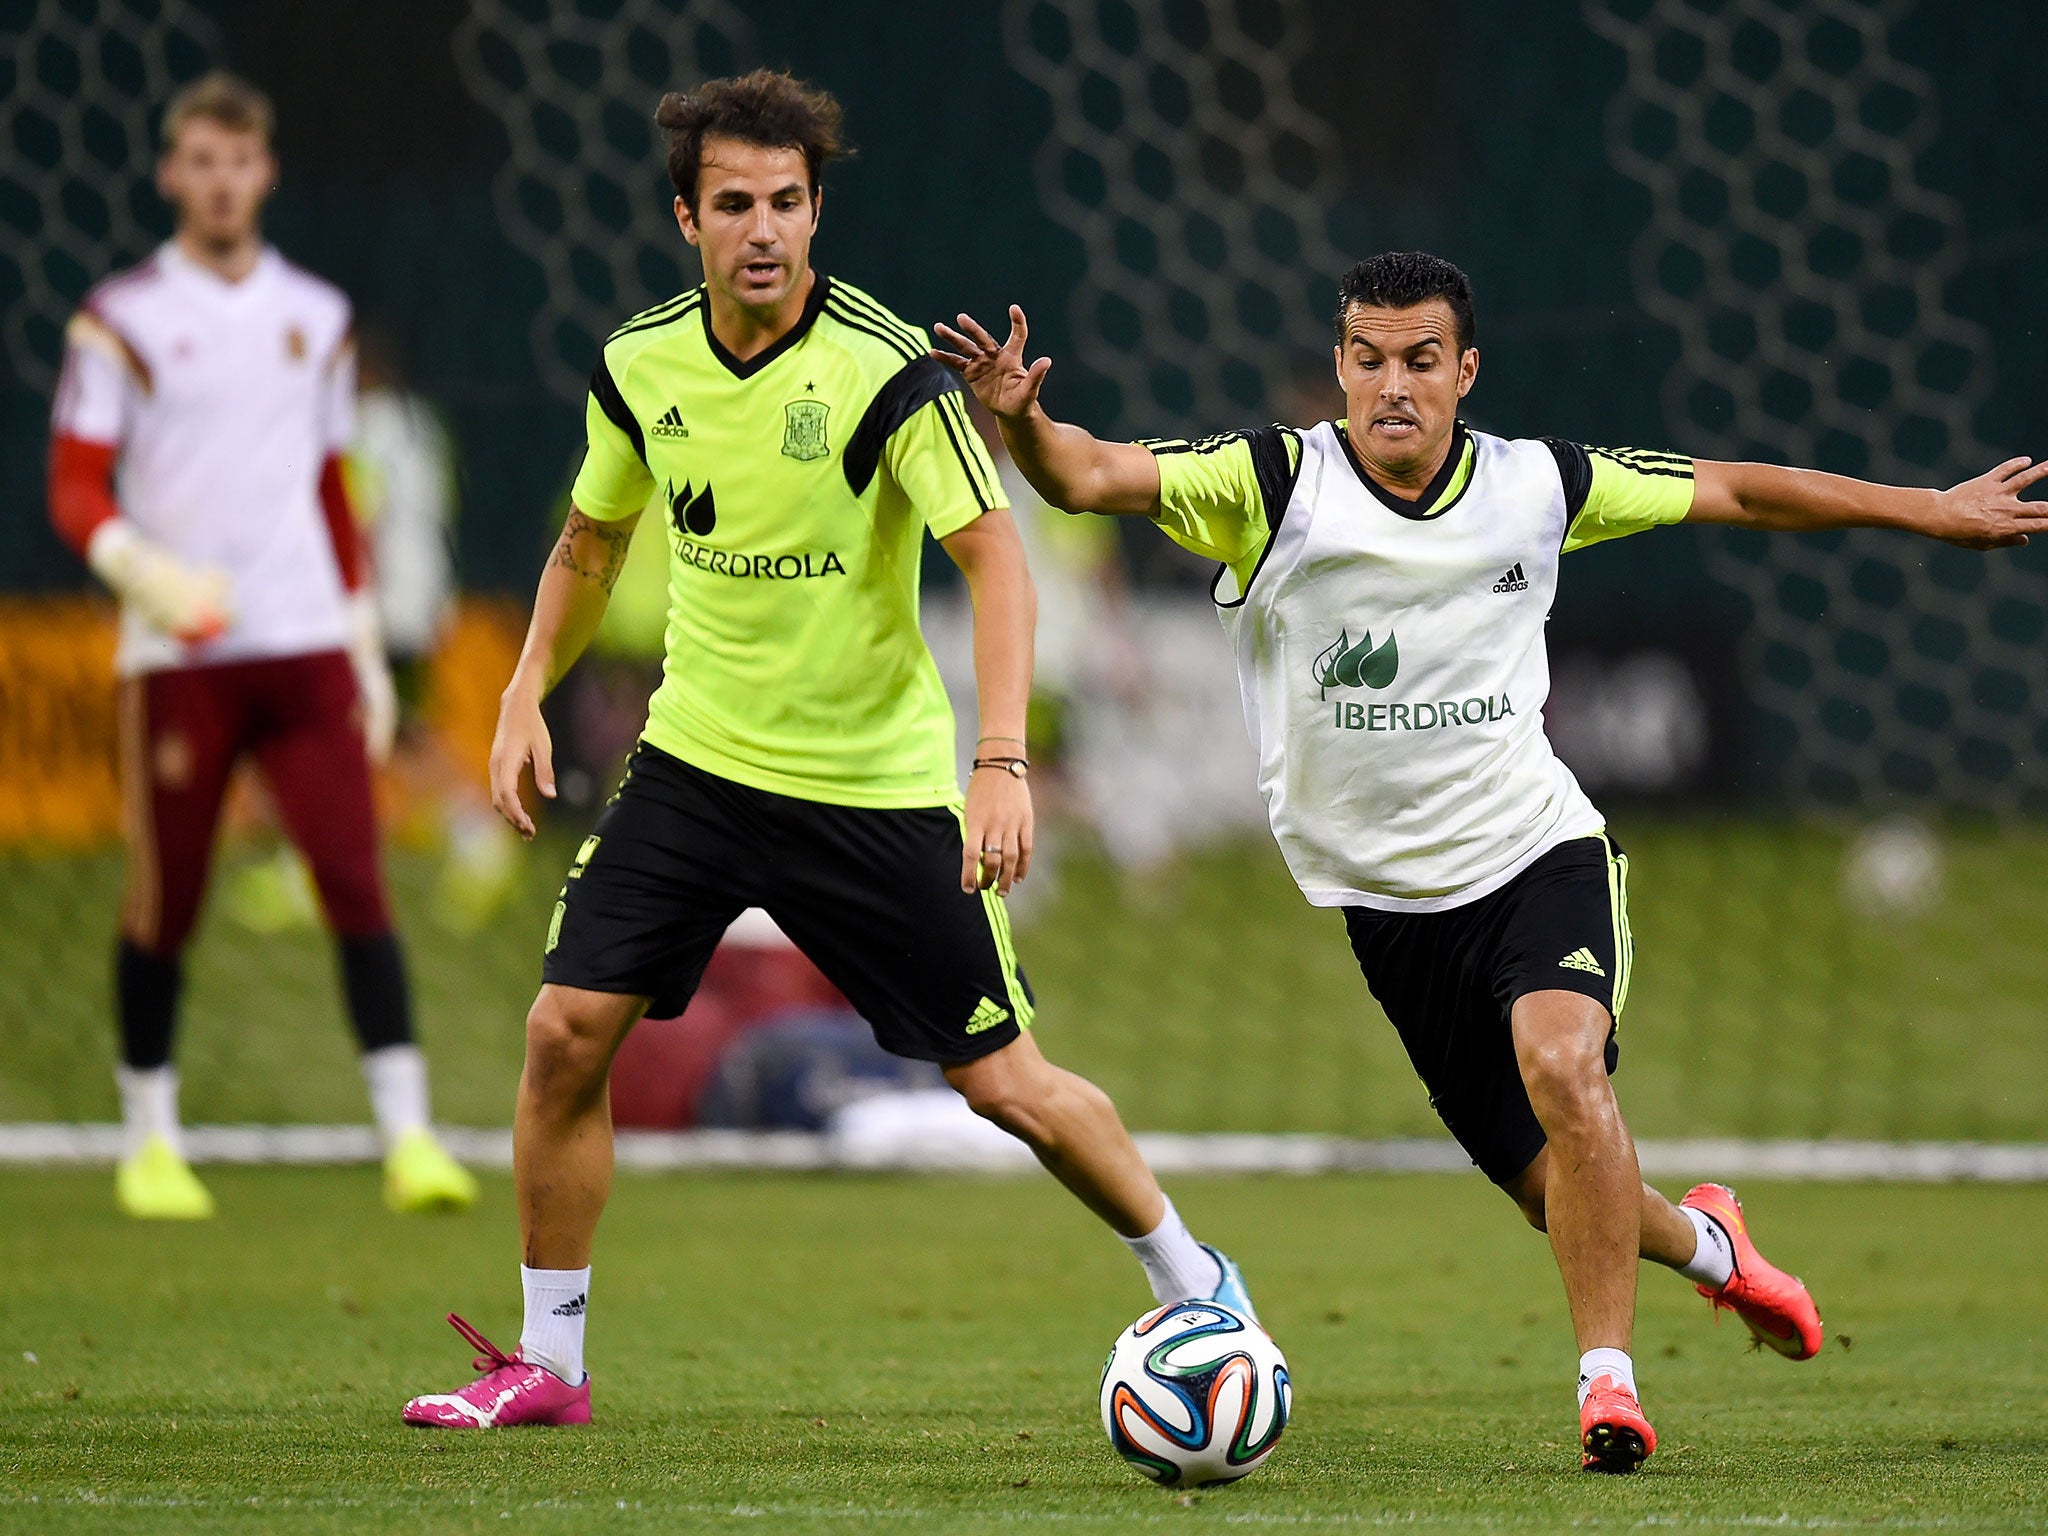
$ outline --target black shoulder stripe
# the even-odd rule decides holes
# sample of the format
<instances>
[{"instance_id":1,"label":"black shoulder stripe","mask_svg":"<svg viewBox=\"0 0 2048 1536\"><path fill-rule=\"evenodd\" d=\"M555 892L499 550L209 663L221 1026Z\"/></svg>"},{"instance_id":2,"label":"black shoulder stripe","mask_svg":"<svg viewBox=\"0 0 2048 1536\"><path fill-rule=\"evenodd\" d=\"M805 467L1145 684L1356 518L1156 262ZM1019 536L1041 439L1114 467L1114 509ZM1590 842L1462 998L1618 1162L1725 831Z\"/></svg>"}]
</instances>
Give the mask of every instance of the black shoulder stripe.
<instances>
[{"instance_id":1,"label":"black shoulder stripe","mask_svg":"<svg viewBox=\"0 0 2048 1536\"><path fill-rule=\"evenodd\" d=\"M1543 438L1541 442L1548 448L1557 464L1565 501L1565 519L1567 530L1583 509L1589 496L1591 487L1591 465L1588 450L1580 444L1561 439Z\"/></svg>"},{"instance_id":2,"label":"black shoulder stripe","mask_svg":"<svg viewBox=\"0 0 2048 1536\"><path fill-rule=\"evenodd\" d=\"M1689 456L1665 451L1626 447L1601 447L1588 450L1625 461L1641 460L1651 462L1689 462Z\"/></svg>"},{"instance_id":3,"label":"black shoulder stripe","mask_svg":"<svg viewBox=\"0 0 2048 1536\"><path fill-rule=\"evenodd\" d=\"M1257 433L1271 432L1292 433L1293 429L1276 426L1269 429L1239 430L1209 435L1199 439L1165 438L1141 439L1138 443L1156 455L1191 453L1198 454L1212 454L1239 442L1250 442Z\"/></svg>"},{"instance_id":4,"label":"black shoulder stripe","mask_svg":"<svg viewBox=\"0 0 2048 1536\"><path fill-rule=\"evenodd\" d=\"M629 316L622 324L629 325L654 318L678 306L701 298L706 291L701 285L663 300Z\"/></svg>"},{"instance_id":5,"label":"black shoulder stripe","mask_svg":"<svg viewBox=\"0 0 2048 1536\"><path fill-rule=\"evenodd\" d=\"M882 342L907 361L924 354L928 349L912 348L900 337L892 335L856 312L840 307L836 294L826 300L825 313L839 323Z\"/></svg>"},{"instance_id":6,"label":"black shoulder stripe","mask_svg":"<svg viewBox=\"0 0 2048 1536\"><path fill-rule=\"evenodd\" d=\"M1593 447L1585 452L1610 460L1637 475L1689 479L1695 478L1693 462L1689 457L1639 454L1633 450L1621 451Z\"/></svg>"},{"instance_id":7,"label":"black shoulder stripe","mask_svg":"<svg viewBox=\"0 0 2048 1536\"><path fill-rule=\"evenodd\" d=\"M939 409L939 418L981 511L985 513L993 509L993 500L981 482L976 472L973 456L965 446L963 434L971 430L966 426L964 414L960 415L958 427L945 408L946 401L942 397Z\"/></svg>"},{"instance_id":8,"label":"black shoulder stripe","mask_svg":"<svg viewBox=\"0 0 2048 1536\"><path fill-rule=\"evenodd\" d=\"M694 314L703 306L702 292L693 292L677 302L675 307L661 309L657 312L650 312L644 317L636 316L614 332L608 340L616 340L624 336L678 322Z\"/></svg>"},{"instance_id":9,"label":"black shoulder stripe","mask_svg":"<svg viewBox=\"0 0 2048 1536\"><path fill-rule=\"evenodd\" d=\"M963 383L959 391L942 396L939 406L941 412L950 416L960 435L960 443L972 443L978 436L967 413L968 394ZM964 461L985 510L993 509L998 499L997 487L990 477L988 461L970 450L964 454Z\"/></svg>"},{"instance_id":10,"label":"black shoulder stripe","mask_svg":"<svg viewBox=\"0 0 2048 1536\"><path fill-rule=\"evenodd\" d=\"M850 308L865 315L875 323L895 332L908 344L915 346L921 351L929 351L931 339L924 333L901 319L870 296L845 288L839 288L834 290Z\"/></svg>"},{"instance_id":11,"label":"black shoulder stripe","mask_svg":"<svg viewBox=\"0 0 2048 1536\"><path fill-rule=\"evenodd\" d=\"M590 390L606 417L628 437L645 465L647 459L644 434L640 424L626 403L601 352L591 377Z\"/></svg>"},{"instance_id":12,"label":"black shoulder stripe","mask_svg":"<svg viewBox=\"0 0 2048 1536\"><path fill-rule=\"evenodd\" d=\"M909 361L881 387L868 406L843 451L842 463L847 482L856 496L864 493L876 472L883 449L890 438L917 411L933 401L962 388L959 378L943 364L929 357Z\"/></svg>"},{"instance_id":13,"label":"black shoulder stripe","mask_svg":"<svg viewBox=\"0 0 2048 1536\"><path fill-rule=\"evenodd\" d=\"M1299 459L1289 455L1289 439L1296 436L1293 429L1275 424L1242 434L1250 449L1255 472L1265 506L1269 536L1276 535L1282 523L1299 474Z\"/></svg>"}]
</instances>

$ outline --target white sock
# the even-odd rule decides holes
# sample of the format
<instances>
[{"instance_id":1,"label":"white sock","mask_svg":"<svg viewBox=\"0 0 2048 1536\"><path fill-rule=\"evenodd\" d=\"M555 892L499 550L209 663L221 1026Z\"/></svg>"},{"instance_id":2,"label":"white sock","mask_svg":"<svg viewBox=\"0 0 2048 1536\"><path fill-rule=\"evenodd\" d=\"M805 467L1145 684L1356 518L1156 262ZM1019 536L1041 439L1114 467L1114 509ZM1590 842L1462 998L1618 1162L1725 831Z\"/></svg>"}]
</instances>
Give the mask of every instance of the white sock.
<instances>
[{"instance_id":1,"label":"white sock","mask_svg":"<svg viewBox=\"0 0 2048 1536\"><path fill-rule=\"evenodd\" d=\"M524 1323L519 1344L522 1360L544 1367L572 1386L584 1381L584 1337L591 1269L563 1270L537 1269L520 1266L524 1301Z\"/></svg>"},{"instance_id":2,"label":"white sock","mask_svg":"<svg viewBox=\"0 0 2048 1536\"><path fill-rule=\"evenodd\" d=\"M429 1127L429 1108L426 1065L422 1052L413 1044L395 1044L364 1053L360 1061L379 1135L387 1151L405 1134Z\"/></svg>"},{"instance_id":3,"label":"white sock","mask_svg":"<svg viewBox=\"0 0 2048 1536\"><path fill-rule=\"evenodd\" d=\"M151 1136L161 1136L182 1154L182 1140L178 1114L178 1079L175 1069L168 1064L160 1067L137 1069L117 1064L116 1075L124 1122L123 1156L133 1156Z\"/></svg>"},{"instance_id":4,"label":"white sock","mask_svg":"<svg viewBox=\"0 0 2048 1536\"><path fill-rule=\"evenodd\" d=\"M1723 1228L1706 1213L1688 1206L1678 1208L1691 1223L1697 1234L1695 1253L1690 1261L1678 1267L1678 1272L1693 1282L1719 1289L1727 1284L1734 1272L1734 1254L1731 1240Z\"/></svg>"},{"instance_id":5,"label":"white sock","mask_svg":"<svg viewBox=\"0 0 2048 1536\"><path fill-rule=\"evenodd\" d=\"M1594 1379L1599 1376L1608 1376L1615 1379L1633 1395L1637 1393L1631 1357L1625 1351L1609 1348L1598 1348L1585 1352L1581 1357L1578 1382L1578 1402L1583 1405Z\"/></svg>"},{"instance_id":6,"label":"white sock","mask_svg":"<svg viewBox=\"0 0 2048 1536\"><path fill-rule=\"evenodd\" d=\"M1156 1300L1162 1304L1197 1297L1212 1296L1223 1279L1219 1262L1198 1244L1168 1197L1161 1222L1151 1233L1141 1237L1123 1239L1142 1266Z\"/></svg>"}]
</instances>

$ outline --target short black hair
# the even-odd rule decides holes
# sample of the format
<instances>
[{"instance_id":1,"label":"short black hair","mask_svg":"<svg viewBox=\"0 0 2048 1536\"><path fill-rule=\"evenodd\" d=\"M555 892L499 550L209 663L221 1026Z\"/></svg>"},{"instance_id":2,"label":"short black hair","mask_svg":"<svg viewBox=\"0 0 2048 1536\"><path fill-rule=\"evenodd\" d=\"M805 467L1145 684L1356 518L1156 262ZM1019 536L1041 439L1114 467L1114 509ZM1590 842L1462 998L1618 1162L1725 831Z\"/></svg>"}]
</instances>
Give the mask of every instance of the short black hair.
<instances>
[{"instance_id":1,"label":"short black hair","mask_svg":"<svg viewBox=\"0 0 2048 1536\"><path fill-rule=\"evenodd\" d=\"M697 184L705 139L723 135L765 148L799 150L805 157L810 191L815 199L826 164L851 152L841 133L842 113L838 102L829 94L783 72L761 69L744 76L707 81L692 94L668 93L660 100L654 119L667 138L667 169L675 190L694 214L697 206Z\"/></svg>"},{"instance_id":2,"label":"short black hair","mask_svg":"<svg viewBox=\"0 0 2048 1536\"><path fill-rule=\"evenodd\" d=\"M1388 308L1408 308L1437 298L1446 301L1454 316L1460 353L1476 344L1476 316L1470 279L1458 266L1426 252L1386 252L1355 264L1340 278L1335 322L1339 344L1343 345L1349 308L1354 304Z\"/></svg>"}]
</instances>

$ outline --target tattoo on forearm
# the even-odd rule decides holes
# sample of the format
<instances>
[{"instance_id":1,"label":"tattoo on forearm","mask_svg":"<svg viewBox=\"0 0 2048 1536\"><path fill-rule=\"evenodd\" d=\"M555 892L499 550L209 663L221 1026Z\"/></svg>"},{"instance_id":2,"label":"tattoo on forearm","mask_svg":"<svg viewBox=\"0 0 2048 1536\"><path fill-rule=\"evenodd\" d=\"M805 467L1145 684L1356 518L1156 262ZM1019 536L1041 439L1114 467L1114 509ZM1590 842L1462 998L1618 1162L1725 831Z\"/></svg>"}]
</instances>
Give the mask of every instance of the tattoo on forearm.
<instances>
[{"instance_id":1,"label":"tattoo on forearm","mask_svg":"<svg viewBox=\"0 0 2048 1536\"><path fill-rule=\"evenodd\" d=\"M581 578L598 582L608 595L613 590L629 550L633 530L599 522L572 508L549 564L565 568ZM584 550L585 559L579 559L578 543L587 535L599 542L603 548L595 564L585 563L597 551Z\"/></svg>"}]
</instances>

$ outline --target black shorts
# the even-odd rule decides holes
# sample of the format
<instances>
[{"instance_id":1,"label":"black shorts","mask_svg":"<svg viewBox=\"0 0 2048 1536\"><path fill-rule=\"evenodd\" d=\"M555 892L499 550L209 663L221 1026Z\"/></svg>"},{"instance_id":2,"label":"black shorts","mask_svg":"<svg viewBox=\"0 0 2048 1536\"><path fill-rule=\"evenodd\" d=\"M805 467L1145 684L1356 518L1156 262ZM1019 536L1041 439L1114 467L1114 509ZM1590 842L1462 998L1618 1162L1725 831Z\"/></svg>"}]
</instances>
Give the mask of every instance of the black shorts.
<instances>
[{"instance_id":1,"label":"black shorts","mask_svg":"<svg viewBox=\"0 0 2048 1536\"><path fill-rule=\"evenodd\" d=\"M648 996L655 1018L683 1012L721 935L744 908L761 906L868 1021L882 1047L897 1055L952 1065L975 1060L1011 1042L1032 1019L1032 995L1016 959L1004 902L992 891L968 895L959 888L964 824L951 808L876 809L836 806L752 788L703 771L642 742L628 760L625 778L576 856L553 913L543 966L543 981L595 991Z\"/></svg>"},{"instance_id":2,"label":"black shorts","mask_svg":"<svg viewBox=\"0 0 2048 1536\"><path fill-rule=\"evenodd\" d=\"M1481 1170L1497 1183L1507 1183L1528 1167L1546 1142L1522 1081L1511 1032L1511 1006L1525 993L1560 989L1591 996L1617 1020L1625 1006L1632 955L1626 904L1627 858L1604 835L1572 840L1551 850L1501 888L1467 905L1436 912L1392 912L1345 908L1347 931L1368 986L1397 1031L1438 1115ZM1606 1070L1614 1072L1619 1048L1611 1025L1606 1048Z\"/></svg>"}]
</instances>

